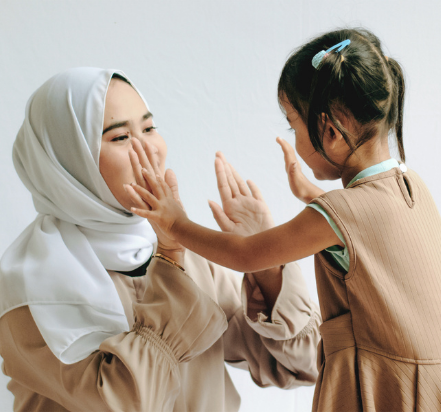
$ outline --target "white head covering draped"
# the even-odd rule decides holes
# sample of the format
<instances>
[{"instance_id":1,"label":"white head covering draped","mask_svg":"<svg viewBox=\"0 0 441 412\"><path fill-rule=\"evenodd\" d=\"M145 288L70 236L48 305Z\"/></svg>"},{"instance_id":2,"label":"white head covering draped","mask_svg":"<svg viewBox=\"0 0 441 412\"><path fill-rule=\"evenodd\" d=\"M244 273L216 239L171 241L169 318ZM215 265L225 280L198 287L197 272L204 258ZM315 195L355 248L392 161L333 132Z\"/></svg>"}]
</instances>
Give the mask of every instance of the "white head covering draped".
<instances>
[{"instance_id":1,"label":"white head covering draped","mask_svg":"<svg viewBox=\"0 0 441 412\"><path fill-rule=\"evenodd\" d=\"M99 159L106 93L113 73L126 77L123 72L93 68L75 68L54 76L39 88L28 101L25 118L14 145L13 158L18 175L31 193L38 215L6 251L0 263L0 316L17 307L28 305L39 330L52 352L63 362L69 364L83 359L96 350L104 339L129 329L123 307L113 283L105 269L129 271L141 266L150 257L156 237L148 222L124 209L117 201L107 186L99 171Z\"/></svg>"}]
</instances>

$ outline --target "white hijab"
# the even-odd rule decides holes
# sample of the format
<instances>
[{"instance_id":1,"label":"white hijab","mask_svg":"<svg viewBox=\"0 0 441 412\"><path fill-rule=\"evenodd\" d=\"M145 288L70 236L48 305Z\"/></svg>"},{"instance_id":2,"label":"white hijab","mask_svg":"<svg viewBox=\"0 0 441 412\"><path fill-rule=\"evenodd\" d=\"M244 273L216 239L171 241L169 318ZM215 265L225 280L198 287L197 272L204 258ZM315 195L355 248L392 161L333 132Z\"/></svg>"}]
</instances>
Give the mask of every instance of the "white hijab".
<instances>
[{"instance_id":1,"label":"white hijab","mask_svg":"<svg viewBox=\"0 0 441 412\"><path fill-rule=\"evenodd\" d=\"M118 293L106 270L130 271L142 265L151 255L156 237L148 222L124 209L117 201L107 186L99 171L99 159L106 93L113 73L126 77L122 71L87 68L72 69L52 77L35 92L28 101L24 122L18 133L13 150L14 165L20 178L31 193L38 215L6 251L0 262L0 316L17 307L28 305L41 334L54 355L64 363L69 364L82 360L98 348L101 342L111 336L130 329Z\"/></svg>"}]
</instances>

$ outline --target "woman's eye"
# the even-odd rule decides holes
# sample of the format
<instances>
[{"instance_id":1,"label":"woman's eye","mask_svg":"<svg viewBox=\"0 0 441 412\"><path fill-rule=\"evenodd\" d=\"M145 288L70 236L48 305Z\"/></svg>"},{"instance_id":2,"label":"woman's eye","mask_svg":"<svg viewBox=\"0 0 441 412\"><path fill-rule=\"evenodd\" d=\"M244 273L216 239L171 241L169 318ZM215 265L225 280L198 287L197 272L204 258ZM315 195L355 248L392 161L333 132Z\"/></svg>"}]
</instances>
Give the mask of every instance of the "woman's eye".
<instances>
[{"instance_id":1,"label":"woman's eye","mask_svg":"<svg viewBox=\"0 0 441 412\"><path fill-rule=\"evenodd\" d=\"M156 126L153 126L149 127L145 129L144 128L144 133L148 133L155 129L157 129L157 128Z\"/></svg>"},{"instance_id":2,"label":"woman's eye","mask_svg":"<svg viewBox=\"0 0 441 412\"><path fill-rule=\"evenodd\" d=\"M290 132L295 134L295 130L290 127L291 128L286 129L289 131L290 131Z\"/></svg>"},{"instance_id":3,"label":"woman's eye","mask_svg":"<svg viewBox=\"0 0 441 412\"><path fill-rule=\"evenodd\" d=\"M115 141L121 141L129 138L129 136L127 135L121 135L119 136L118 136L112 139L111 141L117 142Z\"/></svg>"}]
</instances>

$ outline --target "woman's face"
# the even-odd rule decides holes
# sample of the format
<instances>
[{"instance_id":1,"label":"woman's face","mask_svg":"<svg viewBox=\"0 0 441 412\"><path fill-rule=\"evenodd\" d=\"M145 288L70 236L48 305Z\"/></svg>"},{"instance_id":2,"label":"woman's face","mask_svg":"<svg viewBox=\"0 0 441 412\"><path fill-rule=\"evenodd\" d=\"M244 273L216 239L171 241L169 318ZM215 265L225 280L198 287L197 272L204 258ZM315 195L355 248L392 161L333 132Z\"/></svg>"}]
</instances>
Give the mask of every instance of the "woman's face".
<instances>
[{"instance_id":1,"label":"woman's face","mask_svg":"<svg viewBox=\"0 0 441 412\"><path fill-rule=\"evenodd\" d=\"M136 182L129 157L129 152L132 148L132 139L136 138L150 144L156 152L158 157L159 168L164 176L167 147L164 140L153 127L152 115L137 92L127 83L119 79L112 79L108 89L105 104L104 121L99 163L100 172L112 193L120 204L128 210L134 205L122 185Z\"/></svg>"}]
</instances>

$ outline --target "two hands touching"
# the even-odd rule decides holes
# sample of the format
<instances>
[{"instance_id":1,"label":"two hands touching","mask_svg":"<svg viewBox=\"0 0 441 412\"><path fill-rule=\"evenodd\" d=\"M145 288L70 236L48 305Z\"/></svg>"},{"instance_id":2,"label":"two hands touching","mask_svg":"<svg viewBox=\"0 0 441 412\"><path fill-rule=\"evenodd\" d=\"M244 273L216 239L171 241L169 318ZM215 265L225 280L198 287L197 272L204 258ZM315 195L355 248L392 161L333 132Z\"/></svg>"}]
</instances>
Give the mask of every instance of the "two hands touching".
<instances>
[{"instance_id":1,"label":"two hands touching","mask_svg":"<svg viewBox=\"0 0 441 412\"><path fill-rule=\"evenodd\" d=\"M149 144L133 138L132 142L133 150L130 150L129 155L134 173L136 182L124 187L136 206L132 211L140 216L148 219L156 233L158 238L158 248L172 252L184 249L174 237L172 231L173 224L180 219L188 219L179 196L177 180L173 171L169 168L162 179L158 166L157 155ZM248 236L269 229L275 225L270 212L257 186L251 181L245 182L236 171L226 160L222 152L217 152L215 162L215 168L218 187L222 203L222 207L212 200L208 202L215 219L222 231L244 236Z\"/></svg>"},{"instance_id":2,"label":"two hands touching","mask_svg":"<svg viewBox=\"0 0 441 412\"><path fill-rule=\"evenodd\" d=\"M187 219L179 194L176 176L171 169L167 170L162 179L155 152L150 145L135 138L132 141L133 149L129 154L137 183L124 186L137 207L132 209L133 213L148 219L158 236L158 245L163 248L171 250L177 250L183 247L173 237L173 227L176 221ZM249 179L246 183L233 167L226 160L222 152L216 152L215 167L218 188L222 203L222 207L213 201L208 201L215 219L222 231L244 236L249 236L274 227L274 221L258 187ZM294 150L284 139L276 138L284 153L285 168L292 193L300 200L307 203L324 192L312 183L303 175Z\"/></svg>"},{"instance_id":3,"label":"two hands touching","mask_svg":"<svg viewBox=\"0 0 441 412\"><path fill-rule=\"evenodd\" d=\"M189 228L195 228L196 224L189 221L179 197L177 180L173 171L168 169L162 179L155 153L152 146L133 138L132 142L133 148L129 154L136 182L124 187L137 208L132 208L132 212L149 220L158 237L158 245L157 252L165 254L183 267L185 249L176 238L175 226L190 224ZM271 214L257 186L251 181L245 182L236 171L226 160L222 153L217 152L215 162L216 179L223 207L212 201L208 201L214 218L224 233L242 236L250 236L271 228L275 225ZM285 140L278 138L277 141L281 146L284 153L285 165L291 190L295 196L306 203L324 192L306 179L297 161L294 150ZM266 302L268 310L268 321L271 321L271 312L282 286L282 267L280 266L253 273ZM185 234L187 241L192 236L187 228L181 234ZM203 242L203 238L198 238L199 242Z\"/></svg>"}]
</instances>

